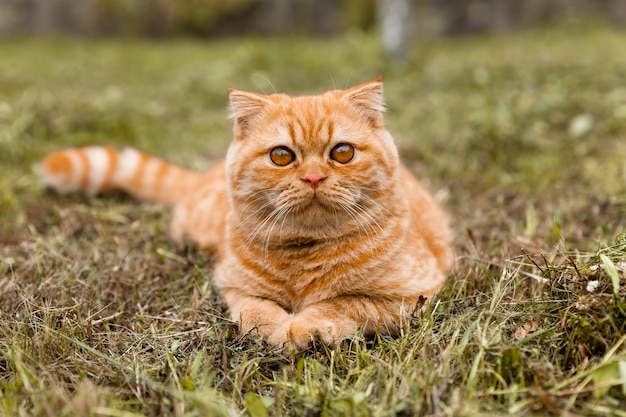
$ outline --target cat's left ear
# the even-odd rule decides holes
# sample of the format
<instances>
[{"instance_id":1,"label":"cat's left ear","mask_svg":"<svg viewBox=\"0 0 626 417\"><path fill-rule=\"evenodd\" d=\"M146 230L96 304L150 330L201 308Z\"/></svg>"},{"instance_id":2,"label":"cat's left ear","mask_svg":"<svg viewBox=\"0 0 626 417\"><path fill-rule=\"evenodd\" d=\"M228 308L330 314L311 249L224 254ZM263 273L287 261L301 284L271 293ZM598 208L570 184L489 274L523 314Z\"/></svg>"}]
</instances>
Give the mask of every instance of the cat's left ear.
<instances>
[{"instance_id":1,"label":"cat's left ear","mask_svg":"<svg viewBox=\"0 0 626 417\"><path fill-rule=\"evenodd\" d=\"M374 127L381 127L383 124L383 117L382 113L385 111L385 107L383 97L383 88L382 75L374 80L358 85L345 91L344 100L348 101L355 107L371 122Z\"/></svg>"},{"instance_id":2,"label":"cat's left ear","mask_svg":"<svg viewBox=\"0 0 626 417\"><path fill-rule=\"evenodd\" d=\"M260 115L270 102L269 97L259 94L240 90L228 89L229 95L231 114L232 117L235 121L235 139L246 134L249 128L251 123L256 117Z\"/></svg>"}]
</instances>

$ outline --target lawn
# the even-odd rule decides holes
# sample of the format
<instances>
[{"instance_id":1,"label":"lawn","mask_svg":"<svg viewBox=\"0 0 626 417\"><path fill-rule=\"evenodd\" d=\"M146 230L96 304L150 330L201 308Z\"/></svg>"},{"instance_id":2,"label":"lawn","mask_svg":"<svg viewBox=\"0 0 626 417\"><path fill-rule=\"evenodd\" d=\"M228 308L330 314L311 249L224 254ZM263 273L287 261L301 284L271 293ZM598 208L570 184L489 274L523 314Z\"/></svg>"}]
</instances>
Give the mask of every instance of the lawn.
<instances>
[{"instance_id":1,"label":"lawn","mask_svg":"<svg viewBox=\"0 0 626 417\"><path fill-rule=\"evenodd\" d=\"M355 32L335 39L114 40L4 39L0 43L0 416L335 416L496 416L503 415L626 416L626 32L599 25L570 25L500 36L418 41L407 62L393 62L380 56L375 35ZM210 257L167 237L168 212L118 194L104 197L60 196L45 190L34 169L45 153L68 146L92 144L134 146L187 167L202 169L223 156L230 139L226 87L305 94L363 82L384 74L388 127L396 139L406 165L438 195L454 221L457 261L445 288L422 313L410 319L399 337L354 338L333 349L318 344L300 355L270 348L255 336L239 336L212 284Z\"/></svg>"}]
</instances>

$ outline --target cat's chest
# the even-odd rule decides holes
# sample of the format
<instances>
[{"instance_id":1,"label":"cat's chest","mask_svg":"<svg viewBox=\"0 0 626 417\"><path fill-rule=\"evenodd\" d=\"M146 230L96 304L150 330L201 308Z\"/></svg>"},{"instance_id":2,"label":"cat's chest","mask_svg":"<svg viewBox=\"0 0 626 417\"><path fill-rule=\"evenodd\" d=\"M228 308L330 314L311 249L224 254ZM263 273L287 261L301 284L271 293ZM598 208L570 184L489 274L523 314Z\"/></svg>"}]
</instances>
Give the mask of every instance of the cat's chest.
<instances>
[{"instance_id":1,"label":"cat's chest","mask_svg":"<svg viewBox=\"0 0 626 417\"><path fill-rule=\"evenodd\" d=\"M385 290L378 287L391 275L395 275L395 261L402 244L404 234L400 222L368 233L351 233L344 236L322 239L299 237L287 238L241 244L247 241L233 232L227 240L225 257L218 267L215 276L218 287L236 287L253 296L274 300L289 311L297 311L310 304L323 300L345 295L370 294L377 294ZM232 229L238 233L241 229Z\"/></svg>"},{"instance_id":2,"label":"cat's chest","mask_svg":"<svg viewBox=\"0 0 626 417\"><path fill-rule=\"evenodd\" d=\"M378 276L383 275L388 268L386 259L374 256L372 248L348 249L334 245L322 245L310 241L296 246L288 246L269 254L269 258L251 267L244 267L251 264L244 260L241 265L246 269L246 285L257 296L274 300L289 311L298 311L308 305L322 300L350 294L365 294L374 291Z\"/></svg>"}]
</instances>

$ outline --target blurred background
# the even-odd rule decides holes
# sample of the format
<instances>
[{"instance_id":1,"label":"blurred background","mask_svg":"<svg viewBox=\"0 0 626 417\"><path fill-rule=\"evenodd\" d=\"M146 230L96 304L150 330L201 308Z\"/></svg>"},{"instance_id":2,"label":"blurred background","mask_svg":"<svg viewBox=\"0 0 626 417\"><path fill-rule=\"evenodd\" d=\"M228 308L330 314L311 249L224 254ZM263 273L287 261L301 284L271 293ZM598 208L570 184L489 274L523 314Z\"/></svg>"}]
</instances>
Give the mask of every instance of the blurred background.
<instances>
[{"instance_id":1,"label":"blurred background","mask_svg":"<svg viewBox=\"0 0 626 417\"><path fill-rule=\"evenodd\" d=\"M277 36L294 34L328 36L351 30L370 30L378 25L384 37L383 46L391 53L401 56L406 54L407 43L413 36L432 37L485 32L498 33L531 26L549 24L565 18L599 17L618 25L626 25L626 2L621 0L298 0L20 0L0 0L0 36L67 34L85 36L114 36L129 35L155 37L190 35L199 37L245 35Z\"/></svg>"}]
</instances>

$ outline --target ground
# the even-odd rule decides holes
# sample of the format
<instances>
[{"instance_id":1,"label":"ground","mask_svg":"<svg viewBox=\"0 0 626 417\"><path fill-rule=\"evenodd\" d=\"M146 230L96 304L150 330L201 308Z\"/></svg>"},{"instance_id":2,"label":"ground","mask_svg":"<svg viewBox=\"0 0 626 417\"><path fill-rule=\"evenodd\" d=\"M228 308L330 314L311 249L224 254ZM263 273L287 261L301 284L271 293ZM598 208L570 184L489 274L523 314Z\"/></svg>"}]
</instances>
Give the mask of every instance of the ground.
<instances>
[{"instance_id":1,"label":"ground","mask_svg":"<svg viewBox=\"0 0 626 417\"><path fill-rule=\"evenodd\" d=\"M600 25L571 24L501 36L418 41L407 63L381 58L375 35L355 32L333 39L135 40L4 39L0 43L0 414L8 416L223 416L231 415L468 416L509 415L626 416L626 59L626 32ZM227 87L269 92L313 93L363 82L384 75L388 127L395 137L406 165L437 194L453 218L457 260L447 285L422 314L412 317L399 337L355 338L333 349L317 344L302 354L271 349L255 336L239 336L211 282L211 257L173 241L166 234L169 212L119 195L103 197L59 196L45 190L36 174L35 163L48 152L72 145L101 144L138 147L186 167L204 169L223 155L230 139L231 122L226 107Z\"/></svg>"}]
</instances>

